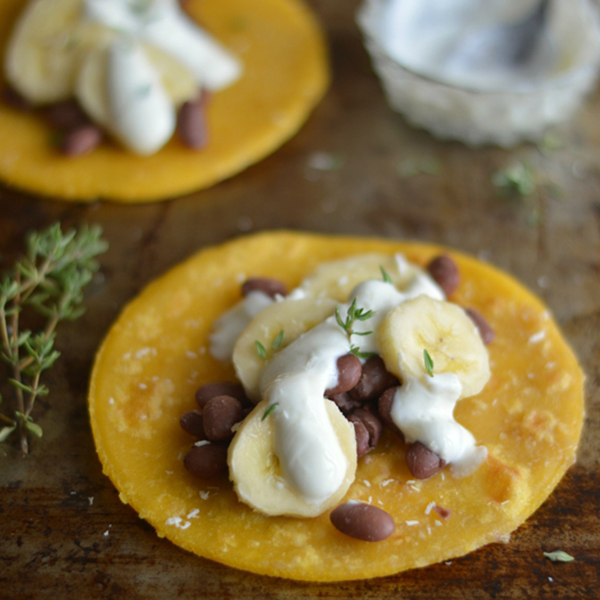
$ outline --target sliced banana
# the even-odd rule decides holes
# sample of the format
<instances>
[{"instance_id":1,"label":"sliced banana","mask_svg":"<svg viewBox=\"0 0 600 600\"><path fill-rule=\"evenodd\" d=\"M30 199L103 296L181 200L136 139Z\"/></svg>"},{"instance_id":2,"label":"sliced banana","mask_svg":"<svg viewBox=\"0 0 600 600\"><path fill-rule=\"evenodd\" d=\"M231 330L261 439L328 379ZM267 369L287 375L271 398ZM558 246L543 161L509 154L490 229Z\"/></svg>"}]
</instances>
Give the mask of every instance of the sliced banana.
<instances>
[{"instance_id":1,"label":"sliced banana","mask_svg":"<svg viewBox=\"0 0 600 600\"><path fill-rule=\"evenodd\" d=\"M259 403L245 420L231 442L228 453L229 474L239 499L260 512L270 516L283 515L298 517L312 517L317 516L338 503L345 495L355 476L357 458L354 428L338 409L333 402L323 399L326 410L347 462L346 472L342 483L335 493L322 502L314 503L307 502L290 487L284 478L277 457L274 452L274 415L264 416L269 404L266 400Z\"/></svg>"},{"instance_id":2,"label":"sliced banana","mask_svg":"<svg viewBox=\"0 0 600 600\"><path fill-rule=\"evenodd\" d=\"M388 313L378 330L378 336L380 351L387 369L401 379L412 378L420 379L427 375L424 357L424 349L428 352L433 361L433 373L455 373L462 384L462 398L480 393L490 376L489 359L487 351L473 322L460 307L449 302L441 301L423 295L403 303Z\"/></svg>"},{"instance_id":3,"label":"sliced banana","mask_svg":"<svg viewBox=\"0 0 600 600\"><path fill-rule=\"evenodd\" d=\"M308 295L315 298L324 297L332 298L340 302L346 302L349 295L356 285L367 280L383 279L382 269L388 274L397 289L402 290L408 287L421 270L414 265L409 263L400 255L395 256L378 253L369 253L328 262L320 264L312 273L302 281L300 287Z\"/></svg>"},{"instance_id":4,"label":"sliced banana","mask_svg":"<svg viewBox=\"0 0 600 600\"><path fill-rule=\"evenodd\" d=\"M106 128L111 122L109 107L109 99L107 81L108 57L108 44L102 44L87 53L77 77L75 88L75 95L87 114L96 122ZM188 69L160 49L147 45L143 45L143 50L153 66L156 70L164 89L174 105L178 106L198 95L198 87Z\"/></svg>"},{"instance_id":5,"label":"sliced banana","mask_svg":"<svg viewBox=\"0 0 600 600\"><path fill-rule=\"evenodd\" d=\"M240 336L234 348L233 357L233 362L237 376L244 387L249 398L257 403L261 398L259 388L259 375L265 364L265 359L259 353L257 342L265 349L267 359L276 351L287 346L301 335L333 314L337 303L330 299L303 298L296 300L285 300L266 307L253 319Z\"/></svg>"},{"instance_id":6,"label":"sliced banana","mask_svg":"<svg viewBox=\"0 0 600 600\"><path fill-rule=\"evenodd\" d=\"M87 52L108 37L114 34L106 28L81 20L82 0L34 0L25 9L17 22L7 47L5 61L5 72L9 84L33 104L42 104L62 101L72 96L77 72L81 63Z\"/></svg>"}]
</instances>

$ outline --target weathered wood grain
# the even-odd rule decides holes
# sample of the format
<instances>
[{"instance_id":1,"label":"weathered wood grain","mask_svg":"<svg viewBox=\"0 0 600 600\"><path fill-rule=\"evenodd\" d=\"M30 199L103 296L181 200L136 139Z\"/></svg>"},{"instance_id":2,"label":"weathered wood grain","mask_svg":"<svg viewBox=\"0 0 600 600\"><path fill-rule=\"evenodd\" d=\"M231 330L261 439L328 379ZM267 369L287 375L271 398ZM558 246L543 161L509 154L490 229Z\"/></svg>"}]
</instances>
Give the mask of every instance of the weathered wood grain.
<instances>
[{"instance_id":1,"label":"weathered wood grain","mask_svg":"<svg viewBox=\"0 0 600 600\"><path fill-rule=\"evenodd\" d=\"M89 287L87 315L61 329L56 343L64 355L48 378L52 394L38 406L36 416L47 434L23 460L15 447L5 444L0 452L0 598L128 598L259 598L278 599L325 598L498 599L595 598L600 577L600 468L599 464L600 408L600 95L593 96L574 122L559 131L562 147L545 154L532 145L509 151L488 148L473 150L456 143L443 143L409 127L387 107L352 19L357 2L315 0L310 2L324 22L330 40L334 79L331 91L300 133L270 158L215 188L160 204L129 207L104 203L77 205L39 198L0 187L0 257L6 265L19 251L24 233L59 219L66 226L87 222L101 223L112 247L102 260L104 270ZM379 580L329 585L312 585L259 577L201 560L162 540L130 508L121 504L111 483L101 473L87 420L86 389L94 352L119 310L149 281L200 248L248 231L280 228L422 239L447 244L483 257L514 274L548 302L588 374L587 419L578 462L544 506L504 545L492 545L456 561ZM505 198L491 183L492 173L516 160L527 161L545 184L530 198ZM398 171L405 160L433 157L439 164L439 174L403 178ZM309 166L314 152L334 153L344 161L338 170L319 171ZM551 563L542 553L558 548L568 551L577 560L568 564Z\"/></svg>"}]
</instances>

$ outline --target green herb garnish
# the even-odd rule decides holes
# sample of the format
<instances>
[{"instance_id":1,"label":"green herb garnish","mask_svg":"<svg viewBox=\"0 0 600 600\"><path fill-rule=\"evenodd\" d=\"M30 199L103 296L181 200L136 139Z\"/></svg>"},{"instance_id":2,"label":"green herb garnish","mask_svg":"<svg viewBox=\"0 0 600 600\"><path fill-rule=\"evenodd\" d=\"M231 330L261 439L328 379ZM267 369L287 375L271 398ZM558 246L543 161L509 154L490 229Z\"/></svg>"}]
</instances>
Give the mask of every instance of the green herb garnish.
<instances>
[{"instance_id":1,"label":"green herb garnish","mask_svg":"<svg viewBox=\"0 0 600 600\"><path fill-rule=\"evenodd\" d=\"M534 175L531 168L525 163L518 162L510 166L494 173L492 177L492 183L497 187L509 194L516 194L522 196L527 196L532 194L536 188L536 183Z\"/></svg>"},{"instance_id":2,"label":"green herb garnish","mask_svg":"<svg viewBox=\"0 0 600 600\"><path fill-rule=\"evenodd\" d=\"M386 283L393 284L393 282L391 278L384 268L382 267L384 266L380 266L380 270L382 274L383 280Z\"/></svg>"},{"instance_id":3,"label":"green herb garnish","mask_svg":"<svg viewBox=\"0 0 600 600\"><path fill-rule=\"evenodd\" d=\"M260 341L256 340L255 341L255 346L258 354L261 359L265 360L267 357L267 352L264 346Z\"/></svg>"},{"instance_id":4,"label":"green herb garnish","mask_svg":"<svg viewBox=\"0 0 600 600\"><path fill-rule=\"evenodd\" d=\"M552 552L544 552L544 556L548 558L554 562L571 562L575 560L574 557L565 552L561 550L557 550Z\"/></svg>"},{"instance_id":5,"label":"green herb garnish","mask_svg":"<svg viewBox=\"0 0 600 600\"><path fill-rule=\"evenodd\" d=\"M434 362L426 348L423 352L424 356L424 363L426 371L429 375L433 377Z\"/></svg>"},{"instance_id":6,"label":"green herb garnish","mask_svg":"<svg viewBox=\"0 0 600 600\"><path fill-rule=\"evenodd\" d=\"M264 413L261 420L263 421L278 408L278 403L274 403L267 408Z\"/></svg>"},{"instance_id":7,"label":"green herb garnish","mask_svg":"<svg viewBox=\"0 0 600 600\"><path fill-rule=\"evenodd\" d=\"M274 340L272 344L272 349L277 350L280 346L284 338L284 332L285 331L281 330Z\"/></svg>"},{"instance_id":8,"label":"green herb garnish","mask_svg":"<svg viewBox=\"0 0 600 600\"><path fill-rule=\"evenodd\" d=\"M345 320L342 319L338 308L337 306L335 310L335 317L338 324L346 333L349 341L351 342L351 336L354 335L365 336L373 333L373 331L359 332L361 331L354 331L354 325L356 321L365 321L374 316L375 311L371 310L367 310L357 307L357 300L354 298L347 312ZM364 353L360 351L359 347L351 344L350 351L359 358L367 358L376 355L373 353Z\"/></svg>"},{"instance_id":9,"label":"green herb garnish","mask_svg":"<svg viewBox=\"0 0 600 600\"><path fill-rule=\"evenodd\" d=\"M29 453L28 435L41 438L43 434L42 428L35 422L31 414L37 398L48 394L48 388L40 383L41 374L53 365L61 354L53 348L56 328L60 321L76 319L83 314L83 290L100 266L94 257L106 250L108 245L101 237L101 228L84 226L79 231L71 230L63 234L58 222L40 233L31 233L26 240L26 252L24 257L16 262L12 270L0 279L0 343L1 357L11 368L12 376L8 379L15 391L13 417L0 413L0 420L5 426L0 429L0 441L4 441L15 431L19 431L22 454ZM38 331L22 330L21 325L28 308L45 318L45 323Z\"/></svg>"}]
</instances>

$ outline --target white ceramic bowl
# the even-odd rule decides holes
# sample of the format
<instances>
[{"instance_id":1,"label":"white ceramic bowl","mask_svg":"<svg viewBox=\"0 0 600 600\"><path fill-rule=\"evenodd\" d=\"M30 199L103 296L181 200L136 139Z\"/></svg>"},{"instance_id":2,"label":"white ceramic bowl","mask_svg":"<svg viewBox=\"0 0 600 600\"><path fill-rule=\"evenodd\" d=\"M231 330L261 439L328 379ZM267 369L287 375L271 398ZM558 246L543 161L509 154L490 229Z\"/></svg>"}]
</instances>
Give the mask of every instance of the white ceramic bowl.
<instances>
[{"instance_id":1,"label":"white ceramic bowl","mask_svg":"<svg viewBox=\"0 0 600 600\"><path fill-rule=\"evenodd\" d=\"M590 17L579 21L579 28L571 34L577 42L577 48L569 53L568 60L563 60L559 71L528 89L515 90L479 91L449 84L418 73L402 65L387 54L380 40L382 13L388 0L365 0L358 13L357 19L375 70L380 78L390 106L402 114L411 125L426 129L439 138L459 140L469 145L493 144L506 147L525 141L538 141L548 128L571 118L580 106L585 96L596 85L600 64L600 21L597 8L590 3L585 4Z\"/></svg>"}]
</instances>

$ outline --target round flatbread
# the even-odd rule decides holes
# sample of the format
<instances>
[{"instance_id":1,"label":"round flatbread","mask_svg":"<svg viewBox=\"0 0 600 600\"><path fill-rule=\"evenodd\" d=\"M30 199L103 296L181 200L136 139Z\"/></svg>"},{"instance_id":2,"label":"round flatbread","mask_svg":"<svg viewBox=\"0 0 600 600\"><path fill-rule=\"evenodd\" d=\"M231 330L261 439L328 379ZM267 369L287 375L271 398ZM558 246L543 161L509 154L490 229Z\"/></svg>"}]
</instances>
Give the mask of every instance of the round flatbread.
<instances>
[{"instance_id":1,"label":"round flatbread","mask_svg":"<svg viewBox=\"0 0 600 600\"><path fill-rule=\"evenodd\" d=\"M52 131L38 115L0 104L0 179L9 184L34 193L76 201L91 201L101 199L125 202L145 202L165 199L207 187L235 174L268 155L295 134L324 93L329 81L328 65L323 37L314 17L300 0L226 0L188 0L185 4L187 13L241 59L244 69L241 78L228 88L214 94L207 113L210 143L203 151L194 151L187 148L177 139L173 139L155 155L147 157L137 156L112 143L104 143L90 155L71 158L60 155L51 143ZM0 48L4 48L23 3L19 0L0 0Z\"/></svg>"},{"instance_id":2,"label":"round flatbread","mask_svg":"<svg viewBox=\"0 0 600 600\"><path fill-rule=\"evenodd\" d=\"M257 573L311 581L351 580L387 575L457 557L491 542L504 540L542 504L574 461L583 420L583 374L574 355L542 302L509 276L473 258L432 245L376 239L336 237L272 231L247 237L200 252L150 285L124 311L110 331L97 356L91 380L89 404L93 432L102 467L128 503L162 535L197 555ZM182 460L194 441L178 424L181 414L196 407L193 393L201 384L234 379L233 369L213 359L208 352L208 337L213 321L240 299L240 282L253 275L280 278L292 289L321 262L368 252L401 253L421 267L442 251L449 252L459 266L462 281L451 300L480 312L497 333L494 341L488 346L492 376L481 393L458 403L455 416L489 452L487 460L472 474L458 479L447 469L428 480L414 481L405 465L403 441L387 431L375 450L359 460L357 475L345 499L363 501L382 508L394 517L396 532L383 542L371 543L349 538L332 527L328 513L309 519L263 516L238 501L227 477L205 483L186 472Z\"/></svg>"}]
</instances>

